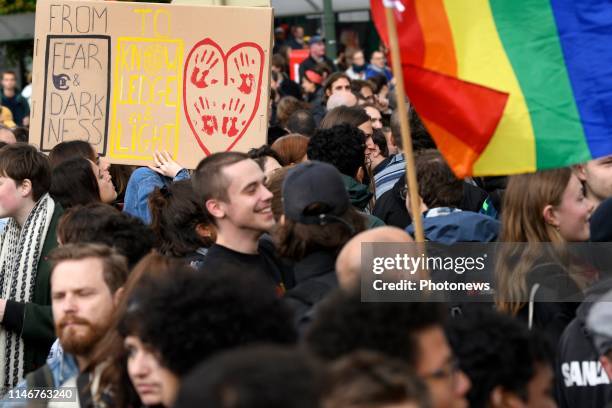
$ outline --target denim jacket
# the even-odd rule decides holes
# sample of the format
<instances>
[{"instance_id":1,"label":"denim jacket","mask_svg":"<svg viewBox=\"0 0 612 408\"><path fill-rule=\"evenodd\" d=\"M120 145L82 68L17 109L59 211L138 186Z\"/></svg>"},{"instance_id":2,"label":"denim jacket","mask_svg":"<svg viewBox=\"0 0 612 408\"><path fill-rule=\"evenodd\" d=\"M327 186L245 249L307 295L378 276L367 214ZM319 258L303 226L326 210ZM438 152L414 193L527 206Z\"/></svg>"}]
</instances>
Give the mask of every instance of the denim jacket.
<instances>
[{"instance_id":1,"label":"denim jacket","mask_svg":"<svg viewBox=\"0 0 612 408\"><path fill-rule=\"evenodd\" d=\"M46 364L49 368L52 374L55 389L59 388L70 379L76 377L79 373L78 365L75 358L70 354L64 352L58 340L56 340L51 347ZM28 406L26 401L22 402L18 400L8 398L6 395L0 402L0 408L19 408ZM28 390L28 385L26 379L22 379L13 390L14 391Z\"/></svg>"},{"instance_id":2,"label":"denim jacket","mask_svg":"<svg viewBox=\"0 0 612 408\"><path fill-rule=\"evenodd\" d=\"M142 220L147 224L151 224L151 216L148 204L148 198L155 188L161 188L169 183L191 178L189 172L185 169L180 170L173 179L165 177L146 167L142 167L135 170L132 174L129 180L126 188L123 211Z\"/></svg>"}]
</instances>

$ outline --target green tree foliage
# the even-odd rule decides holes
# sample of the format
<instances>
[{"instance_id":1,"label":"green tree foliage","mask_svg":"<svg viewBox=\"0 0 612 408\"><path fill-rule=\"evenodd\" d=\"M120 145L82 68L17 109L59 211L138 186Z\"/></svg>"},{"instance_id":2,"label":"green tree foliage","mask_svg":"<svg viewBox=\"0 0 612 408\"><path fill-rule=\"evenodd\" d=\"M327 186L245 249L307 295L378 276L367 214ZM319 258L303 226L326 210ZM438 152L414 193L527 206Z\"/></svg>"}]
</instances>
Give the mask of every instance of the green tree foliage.
<instances>
[{"instance_id":1,"label":"green tree foliage","mask_svg":"<svg viewBox=\"0 0 612 408\"><path fill-rule=\"evenodd\" d=\"M9 14L29 12L34 12L36 7L36 0L0 0L0 15ZM172 0L131 0L134 1L144 1L154 3L170 3Z\"/></svg>"},{"instance_id":2,"label":"green tree foliage","mask_svg":"<svg viewBox=\"0 0 612 408\"><path fill-rule=\"evenodd\" d=\"M36 0L0 0L0 15L18 13L31 12L35 11L36 4Z\"/></svg>"}]
</instances>

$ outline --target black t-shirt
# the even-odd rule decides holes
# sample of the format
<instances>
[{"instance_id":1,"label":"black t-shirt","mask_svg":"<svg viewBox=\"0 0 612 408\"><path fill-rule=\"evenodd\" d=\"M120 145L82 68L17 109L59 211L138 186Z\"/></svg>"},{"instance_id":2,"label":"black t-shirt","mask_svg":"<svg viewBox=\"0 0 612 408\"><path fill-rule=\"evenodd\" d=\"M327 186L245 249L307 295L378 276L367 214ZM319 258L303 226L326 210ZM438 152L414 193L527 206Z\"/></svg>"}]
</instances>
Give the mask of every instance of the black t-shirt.
<instances>
[{"instance_id":1,"label":"black t-shirt","mask_svg":"<svg viewBox=\"0 0 612 408\"><path fill-rule=\"evenodd\" d=\"M229 248L216 244L209 248L206 257L200 265L198 269L204 271L212 271L230 268L248 273L255 273L267 280L274 285L279 296L284 294L286 288L294 286L292 277L277 258L274 252L274 248L264 240L260 240L258 248L258 254L247 254L235 251Z\"/></svg>"}]
</instances>

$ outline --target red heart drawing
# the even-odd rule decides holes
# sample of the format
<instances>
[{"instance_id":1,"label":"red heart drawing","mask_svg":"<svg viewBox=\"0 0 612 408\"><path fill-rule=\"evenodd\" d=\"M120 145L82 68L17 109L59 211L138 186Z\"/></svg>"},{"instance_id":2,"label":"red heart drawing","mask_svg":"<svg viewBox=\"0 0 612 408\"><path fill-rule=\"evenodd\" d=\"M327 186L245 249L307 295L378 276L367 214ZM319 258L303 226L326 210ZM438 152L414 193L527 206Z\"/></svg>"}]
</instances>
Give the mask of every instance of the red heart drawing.
<instances>
[{"instance_id":1,"label":"red heart drawing","mask_svg":"<svg viewBox=\"0 0 612 408\"><path fill-rule=\"evenodd\" d=\"M264 52L258 44L250 42L243 42L235 45L226 54L214 40L207 38L195 44L189 53L185 64L183 82L183 100L184 112L190 127L199 145L206 154L210 156L211 150L208 146L214 141L215 146L223 146L222 150L229 151L242 137L250 125L259 107L264 63Z\"/></svg>"}]
</instances>

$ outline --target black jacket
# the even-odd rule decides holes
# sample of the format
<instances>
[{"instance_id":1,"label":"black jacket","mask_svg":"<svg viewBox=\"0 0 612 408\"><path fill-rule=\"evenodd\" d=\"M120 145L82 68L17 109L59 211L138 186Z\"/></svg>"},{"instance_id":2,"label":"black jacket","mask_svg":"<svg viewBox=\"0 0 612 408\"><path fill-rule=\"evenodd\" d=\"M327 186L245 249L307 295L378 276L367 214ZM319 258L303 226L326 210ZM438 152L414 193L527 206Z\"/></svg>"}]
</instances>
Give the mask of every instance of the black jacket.
<instances>
[{"instance_id":1,"label":"black jacket","mask_svg":"<svg viewBox=\"0 0 612 408\"><path fill-rule=\"evenodd\" d=\"M484 201L487 199L488 195L486 191L481 188L474 185L466 182L464 185L462 201L458 208L466 211L470 211L478 213L482 209Z\"/></svg>"},{"instance_id":2,"label":"black jacket","mask_svg":"<svg viewBox=\"0 0 612 408\"><path fill-rule=\"evenodd\" d=\"M318 251L308 255L304 258L294 264L293 269L295 282L295 286L285 294L285 300L295 313L294 318L295 325L299 333L303 333L313 316L315 306L331 292L338 287L337 277L335 271L335 261L337 256L337 252L325 251Z\"/></svg>"},{"instance_id":3,"label":"black jacket","mask_svg":"<svg viewBox=\"0 0 612 408\"><path fill-rule=\"evenodd\" d=\"M407 211L405 203L400 194L401 191L405 185L405 175L402 175L398 180L391 190L388 191L383 194L376 200L372 213L375 216L379 218L387 225L391 225L403 229L410 225L412 221L410 216Z\"/></svg>"},{"instance_id":4,"label":"black jacket","mask_svg":"<svg viewBox=\"0 0 612 408\"><path fill-rule=\"evenodd\" d=\"M591 337L586 328L586 318L593 304L603 295L612 289L612 280L608 279L599 282L588 290L584 301L576 311L576 316L567 326L560 339L557 351L555 383L558 404L559 408L571 408L575 407L594 408L604 407L608 403L612 401L612 388L609 384L609 380L599 361L599 356L593 345Z\"/></svg>"},{"instance_id":5,"label":"black jacket","mask_svg":"<svg viewBox=\"0 0 612 408\"><path fill-rule=\"evenodd\" d=\"M412 223L411 217L408 213L405 205L405 201L401 199L400 192L406 184L405 175L402 175L392 189L381 195L377 200L373 209L372 214L380 219L388 225L392 225L404 229ZM483 189L468 183L464 183L463 197L459 208L466 211L480 212L483 204L487 197L487 193Z\"/></svg>"},{"instance_id":6,"label":"black jacket","mask_svg":"<svg viewBox=\"0 0 612 408\"><path fill-rule=\"evenodd\" d=\"M527 282L528 294L532 291L535 285L538 285L534 298L533 307L533 327L537 328L547 335L552 343L556 347L564 330L576 315L576 310L583 298L583 294L574 281L562 266L554 262L548 262L543 259L533 265L527 276ZM527 323L529 319L529 303L526 303L518 313L518 317Z\"/></svg>"},{"instance_id":7,"label":"black jacket","mask_svg":"<svg viewBox=\"0 0 612 408\"><path fill-rule=\"evenodd\" d=\"M317 127L318 127L326 113L326 109L323 103L323 88L320 87L315 93L307 95L307 102L309 103L311 112L315 121Z\"/></svg>"}]
</instances>

